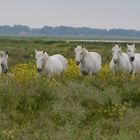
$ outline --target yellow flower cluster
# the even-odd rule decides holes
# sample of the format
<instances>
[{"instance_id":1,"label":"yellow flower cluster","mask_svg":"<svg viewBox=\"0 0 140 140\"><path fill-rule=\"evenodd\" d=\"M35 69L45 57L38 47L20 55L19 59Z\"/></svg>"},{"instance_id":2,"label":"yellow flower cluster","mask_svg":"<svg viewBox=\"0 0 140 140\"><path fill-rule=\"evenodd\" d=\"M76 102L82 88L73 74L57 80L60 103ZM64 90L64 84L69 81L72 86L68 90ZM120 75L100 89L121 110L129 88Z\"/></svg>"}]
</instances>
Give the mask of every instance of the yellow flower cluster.
<instances>
[{"instance_id":1,"label":"yellow flower cluster","mask_svg":"<svg viewBox=\"0 0 140 140\"><path fill-rule=\"evenodd\" d=\"M112 79L115 83L122 84L131 80L132 78L130 74L124 73L119 73L117 74L112 76Z\"/></svg>"},{"instance_id":2,"label":"yellow flower cluster","mask_svg":"<svg viewBox=\"0 0 140 140\"><path fill-rule=\"evenodd\" d=\"M103 112L104 116L106 116L108 118L112 117L115 118L123 119L124 116L127 109L126 104L115 104L107 107L106 108Z\"/></svg>"},{"instance_id":3,"label":"yellow flower cluster","mask_svg":"<svg viewBox=\"0 0 140 140\"><path fill-rule=\"evenodd\" d=\"M67 69L65 73L65 76L69 77L69 78L77 76L80 76L80 72L78 67L73 59L69 59L68 61L68 65Z\"/></svg>"},{"instance_id":4,"label":"yellow flower cluster","mask_svg":"<svg viewBox=\"0 0 140 140\"><path fill-rule=\"evenodd\" d=\"M5 81L7 78L8 77L4 74L0 74L0 84L4 83L2 82Z\"/></svg>"},{"instance_id":5,"label":"yellow flower cluster","mask_svg":"<svg viewBox=\"0 0 140 140\"><path fill-rule=\"evenodd\" d=\"M104 64L101 69L101 70L98 75L98 78L101 80L108 80L109 79L114 83L122 84L122 82L129 81L131 80L131 75L130 74L118 72L119 73L114 74L110 71L109 66L108 64Z\"/></svg>"},{"instance_id":6,"label":"yellow flower cluster","mask_svg":"<svg viewBox=\"0 0 140 140\"><path fill-rule=\"evenodd\" d=\"M101 79L101 80L109 78L111 75L111 73L109 69L109 65L108 64L104 64L101 69L101 70L98 75L99 79Z\"/></svg>"},{"instance_id":7,"label":"yellow flower cluster","mask_svg":"<svg viewBox=\"0 0 140 140\"><path fill-rule=\"evenodd\" d=\"M14 131L16 130L3 130L2 132L4 135L6 139L14 139Z\"/></svg>"},{"instance_id":8,"label":"yellow flower cluster","mask_svg":"<svg viewBox=\"0 0 140 140\"><path fill-rule=\"evenodd\" d=\"M47 80L47 83L49 87L60 86L60 82L59 84L58 82L55 78L51 78Z\"/></svg>"},{"instance_id":9,"label":"yellow flower cluster","mask_svg":"<svg viewBox=\"0 0 140 140\"><path fill-rule=\"evenodd\" d=\"M35 65L28 63L30 64L20 64L14 65L16 66L12 68L11 70L12 74L13 72L14 78L13 78L17 84L21 85L25 85L25 84L30 82L34 80L37 76L36 68Z\"/></svg>"}]
</instances>

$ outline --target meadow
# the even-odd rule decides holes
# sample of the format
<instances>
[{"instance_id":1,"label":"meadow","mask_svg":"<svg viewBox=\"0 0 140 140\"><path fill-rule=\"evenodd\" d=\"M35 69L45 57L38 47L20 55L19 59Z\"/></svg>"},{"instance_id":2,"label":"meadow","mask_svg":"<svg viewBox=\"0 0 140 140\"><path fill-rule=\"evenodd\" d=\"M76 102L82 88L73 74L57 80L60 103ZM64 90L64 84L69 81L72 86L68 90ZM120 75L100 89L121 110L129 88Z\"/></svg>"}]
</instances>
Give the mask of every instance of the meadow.
<instances>
[{"instance_id":1,"label":"meadow","mask_svg":"<svg viewBox=\"0 0 140 140\"><path fill-rule=\"evenodd\" d=\"M140 136L140 75L137 75L132 81L131 75L127 74L119 73L115 76L110 73L108 66L112 56L111 53L112 43L95 42L97 43L89 42L70 42L45 38L37 38L28 37L30 38L18 37L0 37L0 50L8 50L9 54L9 70L8 74L2 74L0 77L0 139L5 140L79 140L139 140ZM54 77L50 79L46 79L45 74L40 78L37 74L35 65L34 52L35 49L40 50L46 50L51 55L59 53L65 56L69 62L67 71L61 77ZM91 77L87 76L80 76L78 68L74 61L74 47L77 45L82 45L90 51L96 51L101 54L103 63L101 72L96 76ZM140 52L140 44L136 44L137 52ZM122 45L123 50L126 51L126 45L124 42ZM15 76L10 76L11 72Z\"/></svg>"}]
</instances>

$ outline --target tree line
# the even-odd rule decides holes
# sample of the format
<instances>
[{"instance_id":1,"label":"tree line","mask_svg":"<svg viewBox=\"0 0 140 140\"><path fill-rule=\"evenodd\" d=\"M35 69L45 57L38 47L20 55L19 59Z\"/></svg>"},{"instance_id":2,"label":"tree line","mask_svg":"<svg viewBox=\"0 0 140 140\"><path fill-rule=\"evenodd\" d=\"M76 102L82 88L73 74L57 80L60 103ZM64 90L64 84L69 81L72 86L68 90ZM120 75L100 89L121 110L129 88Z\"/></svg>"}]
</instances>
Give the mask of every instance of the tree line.
<instances>
[{"instance_id":1,"label":"tree line","mask_svg":"<svg viewBox=\"0 0 140 140\"><path fill-rule=\"evenodd\" d=\"M140 36L140 31L135 30L117 29L108 29L110 30L104 29L91 28L85 27L76 27L58 26L54 27L50 26L45 26L41 28L30 28L29 26L17 25L12 26L4 25L5 26L0 26L0 35L22 35L29 36L27 35L38 36L69 36L86 37L120 37L135 37L139 38Z\"/></svg>"}]
</instances>

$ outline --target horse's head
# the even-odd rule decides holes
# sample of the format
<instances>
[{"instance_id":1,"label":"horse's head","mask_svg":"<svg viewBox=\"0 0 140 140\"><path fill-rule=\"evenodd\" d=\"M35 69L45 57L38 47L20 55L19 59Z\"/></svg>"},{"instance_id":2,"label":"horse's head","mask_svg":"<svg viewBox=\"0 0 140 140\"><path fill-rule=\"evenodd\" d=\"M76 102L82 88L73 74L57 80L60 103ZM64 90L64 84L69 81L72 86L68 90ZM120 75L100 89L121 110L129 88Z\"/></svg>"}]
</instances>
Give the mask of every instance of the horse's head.
<instances>
[{"instance_id":1,"label":"horse's head","mask_svg":"<svg viewBox=\"0 0 140 140\"><path fill-rule=\"evenodd\" d=\"M9 60L8 55L8 51L0 51L0 60L1 68L1 72L2 72L6 73L8 70L8 58Z\"/></svg>"},{"instance_id":2,"label":"horse's head","mask_svg":"<svg viewBox=\"0 0 140 140\"><path fill-rule=\"evenodd\" d=\"M83 55L83 47L81 46L77 46L75 49L75 56L76 64L79 65L82 59Z\"/></svg>"},{"instance_id":3,"label":"horse's head","mask_svg":"<svg viewBox=\"0 0 140 140\"><path fill-rule=\"evenodd\" d=\"M115 64L116 63L117 63L119 59L119 57L122 53L122 50L119 44L114 44L112 50L112 57L114 58L112 58Z\"/></svg>"},{"instance_id":4,"label":"horse's head","mask_svg":"<svg viewBox=\"0 0 140 140\"><path fill-rule=\"evenodd\" d=\"M134 61L135 57L135 53L136 49L135 48L135 44L129 45L128 43L127 46L127 53L131 61Z\"/></svg>"},{"instance_id":5,"label":"horse's head","mask_svg":"<svg viewBox=\"0 0 140 140\"><path fill-rule=\"evenodd\" d=\"M42 70L42 69L44 62L44 54L47 52L43 51L39 51L35 50L35 61L36 59L37 72L39 72L39 74Z\"/></svg>"}]
</instances>

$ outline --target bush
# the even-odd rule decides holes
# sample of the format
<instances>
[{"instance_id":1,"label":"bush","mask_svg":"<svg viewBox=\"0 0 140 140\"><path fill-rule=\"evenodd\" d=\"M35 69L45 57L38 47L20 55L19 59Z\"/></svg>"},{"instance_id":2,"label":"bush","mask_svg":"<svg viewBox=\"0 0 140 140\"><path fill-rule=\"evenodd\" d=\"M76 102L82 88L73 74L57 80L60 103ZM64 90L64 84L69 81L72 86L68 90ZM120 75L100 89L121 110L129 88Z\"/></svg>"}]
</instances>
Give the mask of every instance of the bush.
<instances>
[{"instance_id":1,"label":"bush","mask_svg":"<svg viewBox=\"0 0 140 140\"><path fill-rule=\"evenodd\" d=\"M106 79L111 78L111 73L109 67L109 65L108 64L104 64L101 69L101 70L98 75L98 78L101 80L108 80Z\"/></svg>"},{"instance_id":2,"label":"bush","mask_svg":"<svg viewBox=\"0 0 140 140\"><path fill-rule=\"evenodd\" d=\"M69 78L72 78L80 76L80 72L78 67L73 59L69 59L68 61L68 65L67 69L65 73L65 76Z\"/></svg>"},{"instance_id":3,"label":"bush","mask_svg":"<svg viewBox=\"0 0 140 140\"><path fill-rule=\"evenodd\" d=\"M35 65L29 63L27 64L23 64L21 63L16 65L11 69L12 74L13 73L14 74L13 79L14 80L16 84L21 85L27 85L31 83L37 78L37 74Z\"/></svg>"},{"instance_id":4,"label":"bush","mask_svg":"<svg viewBox=\"0 0 140 140\"><path fill-rule=\"evenodd\" d=\"M122 93L122 100L123 102L127 102L131 104L132 107L140 106L140 89L134 86L135 87L123 87L121 91Z\"/></svg>"},{"instance_id":5,"label":"bush","mask_svg":"<svg viewBox=\"0 0 140 140\"><path fill-rule=\"evenodd\" d=\"M119 119L123 120L124 118L124 116L126 112L127 108L127 104L126 103L124 104L114 104L106 106L103 112L103 115L108 118L112 118Z\"/></svg>"}]
</instances>

